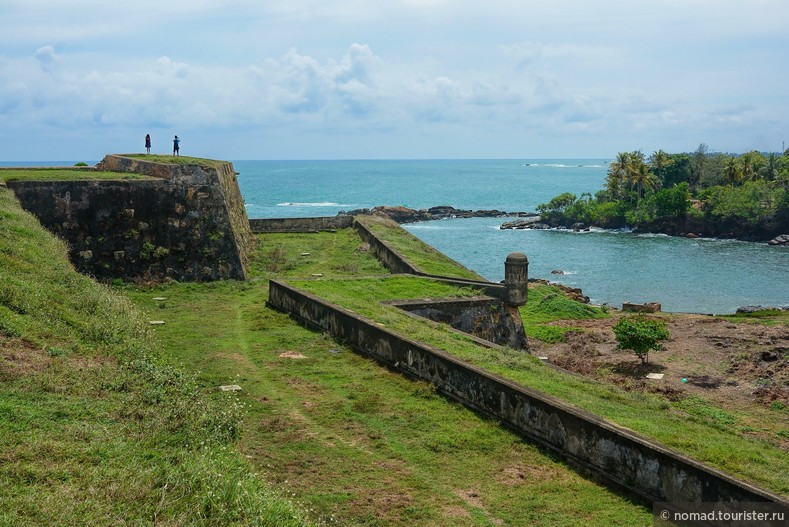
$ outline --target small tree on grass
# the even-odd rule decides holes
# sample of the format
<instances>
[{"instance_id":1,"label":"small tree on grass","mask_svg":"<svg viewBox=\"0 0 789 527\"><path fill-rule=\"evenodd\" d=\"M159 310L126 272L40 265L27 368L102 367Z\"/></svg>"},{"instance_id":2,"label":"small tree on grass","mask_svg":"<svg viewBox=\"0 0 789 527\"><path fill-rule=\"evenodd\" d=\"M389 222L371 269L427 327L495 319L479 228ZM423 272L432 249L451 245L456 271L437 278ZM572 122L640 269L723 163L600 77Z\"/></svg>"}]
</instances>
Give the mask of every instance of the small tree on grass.
<instances>
[{"instance_id":1,"label":"small tree on grass","mask_svg":"<svg viewBox=\"0 0 789 527\"><path fill-rule=\"evenodd\" d=\"M658 342L669 338L669 334L664 321L646 318L643 314L623 317L612 327L618 343L617 349L632 350L641 360L642 364L648 363L648 354L650 350L659 351L663 346Z\"/></svg>"}]
</instances>

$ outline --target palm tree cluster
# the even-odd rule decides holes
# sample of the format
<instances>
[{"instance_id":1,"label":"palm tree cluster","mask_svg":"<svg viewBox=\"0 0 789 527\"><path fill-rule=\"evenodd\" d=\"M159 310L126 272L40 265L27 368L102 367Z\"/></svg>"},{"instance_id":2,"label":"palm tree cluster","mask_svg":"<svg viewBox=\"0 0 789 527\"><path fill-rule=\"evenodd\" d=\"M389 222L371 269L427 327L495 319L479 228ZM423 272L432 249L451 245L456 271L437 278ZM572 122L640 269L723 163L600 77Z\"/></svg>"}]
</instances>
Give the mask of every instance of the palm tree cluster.
<instances>
[{"instance_id":1,"label":"palm tree cluster","mask_svg":"<svg viewBox=\"0 0 789 527\"><path fill-rule=\"evenodd\" d=\"M611 198L616 200L625 199L628 192L636 192L637 202L642 199L645 190L655 190L660 181L653 170L663 169L671 162L664 150L659 150L647 161L642 151L620 152L610 165L606 182L606 188Z\"/></svg>"},{"instance_id":2,"label":"palm tree cluster","mask_svg":"<svg viewBox=\"0 0 789 527\"><path fill-rule=\"evenodd\" d=\"M713 232L717 229L728 229L724 234L738 231L752 238L780 229L789 228L789 150L781 154L752 151L740 155L711 152L703 143L692 153L670 154L661 149L654 152L647 158L642 151L620 152L609 166L604 188L592 198L589 194L578 199L568 192L537 208L548 224L569 226L579 222L606 227L641 226L651 225L655 228L671 225L679 233L692 215L694 226L705 225L705 231Z\"/></svg>"}]
</instances>

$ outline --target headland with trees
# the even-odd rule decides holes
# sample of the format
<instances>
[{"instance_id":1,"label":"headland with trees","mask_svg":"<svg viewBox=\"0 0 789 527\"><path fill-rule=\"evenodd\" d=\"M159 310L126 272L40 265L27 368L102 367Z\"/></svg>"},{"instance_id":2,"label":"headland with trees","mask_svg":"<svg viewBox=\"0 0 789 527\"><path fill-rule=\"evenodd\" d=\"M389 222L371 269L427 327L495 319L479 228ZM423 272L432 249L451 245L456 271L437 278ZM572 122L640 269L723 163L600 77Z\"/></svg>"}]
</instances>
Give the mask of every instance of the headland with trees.
<instances>
[{"instance_id":1,"label":"headland with trees","mask_svg":"<svg viewBox=\"0 0 789 527\"><path fill-rule=\"evenodd\" d=\"M604 188L595 194L585 193L580 196L564 193L539 206L540 221L526 221L516 228L564 227L577 229L592 226L613 229L630 228L639 232L665 233L670 235L733 238L751 241L785 240L789 244L789 224L789 149L782 154L753 151L742 154L713 153L702 143L694 153L669 154L661 149L647 157L642 151L620 152L609 166Z\"/></svg>"}]
</instances>

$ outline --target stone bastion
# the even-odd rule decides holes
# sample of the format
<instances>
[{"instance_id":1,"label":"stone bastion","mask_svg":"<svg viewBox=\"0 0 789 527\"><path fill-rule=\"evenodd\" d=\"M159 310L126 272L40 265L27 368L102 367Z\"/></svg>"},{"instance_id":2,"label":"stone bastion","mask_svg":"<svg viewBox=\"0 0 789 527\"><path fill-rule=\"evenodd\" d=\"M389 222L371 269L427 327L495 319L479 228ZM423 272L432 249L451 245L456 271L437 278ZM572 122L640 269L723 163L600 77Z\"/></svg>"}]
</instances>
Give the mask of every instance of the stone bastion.
<instances>
[{"instance_id":1,"label":"stone bastion","mask_svg":"<svg viewBox=\"0 0 789 527\"><path fill-rule=\"evenodd\" d=\"M251 235L248 220L232 162L208 161L183 164L170 164L117 154L106 156L93 170L146 175L149 179L84 179L64 181L15 180L6 182L25 209L35 215L43 226L68 243L70 258L77 270L101 280L123 279L135 281L160 281L168 279L183 281L203 281L225 279L245 279L247 275L248 251Z\"/></svg>"}]
</instances>

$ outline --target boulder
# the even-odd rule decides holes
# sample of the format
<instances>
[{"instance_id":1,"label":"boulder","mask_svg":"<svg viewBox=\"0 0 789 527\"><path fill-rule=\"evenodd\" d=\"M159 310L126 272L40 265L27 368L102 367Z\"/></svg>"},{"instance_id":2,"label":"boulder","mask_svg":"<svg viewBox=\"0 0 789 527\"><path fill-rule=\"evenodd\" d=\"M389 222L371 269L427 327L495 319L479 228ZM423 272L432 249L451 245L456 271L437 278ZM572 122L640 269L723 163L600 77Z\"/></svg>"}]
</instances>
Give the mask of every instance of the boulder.
<instances>
[{"instance_id":1,"label":"boulder","mask_svg":"<svg viewBox=\"0 0 789 527\"><path fill-rule=\"evenodd\" d=\"M784 234L778 236L774 238L768 242L769 245L784 246L789 246L789 234Z\"/></svg>"},{"instance_id":2,"label":"boulder","mask_svg":"<svg viewBox=\"0 0 789 527\"><path fill-rule=\"evenodd\" d=\"M500 229L523 229L544 228L548 228L548 226L542 227L536 227L536 225L546 225L541 223L541 216L533 216L525 219L513 220L514 221L505 222L500 225Z\"/></svg>"},{"instance_id":3,"label":"boulder","mask_svg":"<svg viewBox=\"0 0 789 527\"><path fill-rule=\"evenodd\" d=\"M653 313L661 311L662 305L656 302L652 302L640 304L627 302L624 302L622 306L622 311L628 312L649 313Z\"/></svg>"}]
</instances>

